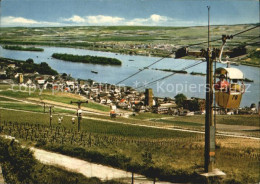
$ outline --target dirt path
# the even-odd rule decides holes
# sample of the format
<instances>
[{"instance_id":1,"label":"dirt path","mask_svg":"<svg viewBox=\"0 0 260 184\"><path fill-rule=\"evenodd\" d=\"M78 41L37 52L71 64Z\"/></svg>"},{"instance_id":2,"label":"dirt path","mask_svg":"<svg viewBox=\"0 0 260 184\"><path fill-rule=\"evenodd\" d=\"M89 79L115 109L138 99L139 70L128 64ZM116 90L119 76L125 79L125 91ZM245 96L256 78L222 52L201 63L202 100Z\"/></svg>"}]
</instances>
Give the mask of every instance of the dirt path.
<instances>
[{"instance_id":1,"label":"dirt path","mask_svg":"<svg viewBox=\"0 0 260 184\"><path fill-rule=\"evenodd\" d=\"M2 168L0 164L0 184L4 184L5 183L4 180L2 172Z\"/></svg>"},{"instance_id":2,"label":"dirt path","mask_svg":"<svg viewBox=\"0 0 260 184\"><path fill-rule=\"evenodd\" d=\"M80 173L89 178L92 177L96 177L100 179L105 181L106 180L119 179L127 183L131 183L132 173L106 166L98 164L92 163L82 160L68 156L39 149L35 148L30 148L34 153L34 157L41 162L45 164L61 167L74 172ZM144 176L138 174L134 174L134 183L139 184L151 184L152 182L153 181L149 180ZM171 184L168 182L164 182L158 181L157 184Z\"/></svg>"},{"instance_id":3,"label":"dirt path","mask_svg":"<svg viewBox=\"0 0 260 184\"><path fill-rule=\"evenodd\" d=\"M95 177L99 178L103 180L107 180L123 178L131 178L132 174L129 172L124 171L110 167L101 165L99 164L95 164L75 158L55 153L35 148L31 148L31 149L34 153L35 158L45 164L57 165L57 166L66 168L70 170L75 172L80 173L87 177ZM137 176L140 177L140 175Z\"/></svg>"}]
</instances>

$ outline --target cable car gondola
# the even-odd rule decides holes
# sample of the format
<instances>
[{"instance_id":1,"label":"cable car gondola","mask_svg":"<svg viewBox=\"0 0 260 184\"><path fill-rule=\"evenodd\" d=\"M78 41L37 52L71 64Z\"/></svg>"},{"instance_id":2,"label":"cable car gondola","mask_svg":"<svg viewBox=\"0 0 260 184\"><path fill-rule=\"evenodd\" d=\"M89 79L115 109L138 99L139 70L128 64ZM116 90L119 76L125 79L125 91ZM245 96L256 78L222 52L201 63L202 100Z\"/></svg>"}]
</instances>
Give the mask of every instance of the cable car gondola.
<instances>
[{"instance_id":1,"label":"cable car gondola","mask_svg":"<svg viewBox=\"0 0 260 184\"><path fill-rule=\"evenodd\" d=\"M221 78L219 82L215 84L215 99L218 106L222 108L229 109L235 109L239 108L243 93L244 93L244 83L243 85L244 76L243 72L236 68L217 68L215 71L215 77L217 78Z\"/></svg>"}]
</instances>

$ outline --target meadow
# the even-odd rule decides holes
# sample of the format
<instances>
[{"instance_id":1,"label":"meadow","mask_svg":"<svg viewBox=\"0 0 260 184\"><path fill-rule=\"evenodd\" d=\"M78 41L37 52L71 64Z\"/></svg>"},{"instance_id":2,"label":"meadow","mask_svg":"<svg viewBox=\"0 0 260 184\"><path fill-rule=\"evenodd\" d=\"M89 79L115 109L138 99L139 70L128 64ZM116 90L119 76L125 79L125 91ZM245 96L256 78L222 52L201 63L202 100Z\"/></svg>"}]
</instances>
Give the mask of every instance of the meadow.
<instances>
[{"instance_id":1,"label":"meadow","mask_svg":"<svg viewBox=\"0 0 260 184\"><path fill-rule=\"evenodd\" d=\"M17 86L12 88L11 86L5 86L3 91L0 91L0 95L1 95L18 99L31 99L38 101L39 103L44 101L45 100L49 100L54 102L58 102L66 104L70 104L71 101L86 100L84 97L82 97L68 93L54 90L55 91L49 90L43 90L42 92L38 89L36 90L27 88L23 88L19 89ZM102 105L89 101L88 104L83 104L82 106L101 111L105 111L108 112L110 107ZM71 104L71 105L76 107L76 105L75 104Z\"/></svg>"}]
</instances>

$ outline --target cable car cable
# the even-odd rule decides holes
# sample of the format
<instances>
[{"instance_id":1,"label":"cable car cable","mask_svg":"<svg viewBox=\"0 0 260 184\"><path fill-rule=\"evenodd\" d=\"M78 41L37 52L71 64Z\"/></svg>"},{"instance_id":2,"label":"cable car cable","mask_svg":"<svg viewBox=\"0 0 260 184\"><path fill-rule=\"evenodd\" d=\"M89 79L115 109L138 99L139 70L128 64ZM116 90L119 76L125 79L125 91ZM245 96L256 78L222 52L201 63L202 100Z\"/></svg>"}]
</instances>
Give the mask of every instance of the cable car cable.
<instances>
[{"instance_id":1,"label":"cable car cable","mask_svg":"<svg viewBox=\"0 0 260 184\"><path fill-rule=\"evenodd\" d=\"M174 53L172 52L166 56L163 57L158 60L157 60L151 64L145 67L137 72L122 80L116 83L116 85L121 84L119 83L123 82L128 79L136 75L144 70L157 63L166 58L167 58L172 54Z\"/></svg>"},{"instance_id":2,"label":"cable car cable","mask_svg":"<svg viewBox=\"0 0 260 184\"><path fill-rule=\"evenodd\" d=\"M157 60L151 64L138 71L131 75L120 81L115 84L116 85L120 84L120 83L125 81L140 73L144 70L147 69L153 65L161 61L166 58L167 58L172 54L175 52L172 52L167 55ZM231 36L234 37L241 34L254 29L260 26L260 24L258 24L258 25L243 31L237 33ZM192 44L185 46L187 48L193 46L200 45L205 43L209 43L206 41L205 42L195 43L197 44ZM222 38L217 38L219 39L212 40L209 42L213 42L222 40Z\"/></svg>"},{"instance_id":3,"label":"cable car cable","mask_svg":"<svg viewBox=\"0 0 260 184\"><path fill-rule=\"evenodd\" d=\"M137 87L136 89L137 89L149 86L150 85L155 83L156 82L163 80L172 76L176 74L178 72L175 72L171 74L155 80L150 82L145 85ZM201 62L198 62L194 64L194 63L188 66L183 68L182 70L185 70L193 67L202 63L203 63L203 61L199 61Z\"/></svg>"},{"instance_id":4,"label":"cable car cable","mask_svg":"<svg viewBox=\"0 0 260 184\"><path fill-rule=\"evenodd\" d=\"M260 26L260 24L259 24L256 26L243 31L237 33L232 36L234 37L241 34L254 29Z\"/></svg>"}]
</instances>

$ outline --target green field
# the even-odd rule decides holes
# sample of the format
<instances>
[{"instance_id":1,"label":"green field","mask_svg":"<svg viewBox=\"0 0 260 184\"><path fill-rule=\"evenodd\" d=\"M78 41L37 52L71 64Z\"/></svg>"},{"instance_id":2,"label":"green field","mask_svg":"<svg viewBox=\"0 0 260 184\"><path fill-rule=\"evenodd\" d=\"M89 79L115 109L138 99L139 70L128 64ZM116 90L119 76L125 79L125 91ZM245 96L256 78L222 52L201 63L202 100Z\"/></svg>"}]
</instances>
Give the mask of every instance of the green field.
<instances>
[{"instance_id":1,"label":"green field","mask_svg":"<svg viewBox=\"0 0 260 184\"><path fill-rule=\"evenodd\" d=\"M19 90L16 86L14 89L15 90L6 90L0 91L0 95L1 95L14 98L21 99L35 98L39 100L39 102L43 100L50 100L56 102L60 102L66 104L70 104L71 101L78 101L79 99L80 98L72 95L68 95L65 93L54 91L48 90L44 90L42 94L39 90L34 91L32 88L30 92L28 88L26 89L24 88ZM108 112L110 107L102 105L92 102L87 103L89 104L84 104L83 106L98 110Z\"/></svg>"},{"instance_id":2,"label":"green field","mask_svg":"<svg viewBox=\"0 0 260 184\"><path fill-rule=\"evenodd\" d=\"M204 125L205 121L205 117L204 115L184 116L173 116L175 117L168 115L161 115L150 113L142 113L137 116L133 116L131 117L135 119L146 120L151 120L155 122L159 121L160 122L166 122L171 123L180 122L194 124L192 125L199 126ZM257 115L217 115L216 118L216 123L218 124L237 125L253 126L260 127L259 116Z\"/></svg>"},{"instance_id":3,"label":"green field","mask_svg":"<svg viewBox=\"0 0 260 184\"><path fill-rule=\"evenodd\" d=\"M8 99L10 98L0 97L0 101L6 102L7 101L14 101L16 100Z\"/></svg>"},{"instance_id":4,"label":"green field","mask_svg":"<svg viewBox=\"0 0 260 184\"><path fill-rule=\"evenodd\" d=\"M26 111L39 112L43 112L44 110L43 106L39 105L30 104L18 103L7 103L1 102L0 107L11 109L22 110ZM54 108L55 113L67 113L74 114L72 113L76 114L75 113L74 111L66 110L59 108L55 107L57 108ZM47 114L49 112L49 108L47 107L46 106L46 110Z\"/></svg>"},{"instance_id":5,"label":"green field","mask_svg":"<svg viewBox=\"0 0 260 184\"><path fill-rule=\"evenodd\" d=\"M80 46L84 46L84 42L89 45L93 46L92 42L93 43L102 41L107 42L126 42L143 43L150 42L170 43L178 45L186 45L192 43L203 41L206 41L207 31L207 27L200 26L196 27L154 27L132 26L124 26L100 27L93 26L89 27L65 27L43 28L2 28L1 32L2 32L1 42L11 42L16 40L16 42L25 43L31 42L32 43L44 43L48 42L54 44L55 41L62 44L64 38L68 39L72 44ZM225 25L221 26L211 26L212 35L212 39L221 38L222 34L233 34L239 32L243 29L247 29L255 25L236 25L232 26ZM240 36L238 40L233 40L231 44L235 44L240 43L245 41L253 36L257 36L258 31L256 29L242 35ZM42 35L46 35L43 38ZM26 37L26 40L22 39ZM81 42L76 42L80 40Z\"/></svg>"}]
</instances>

